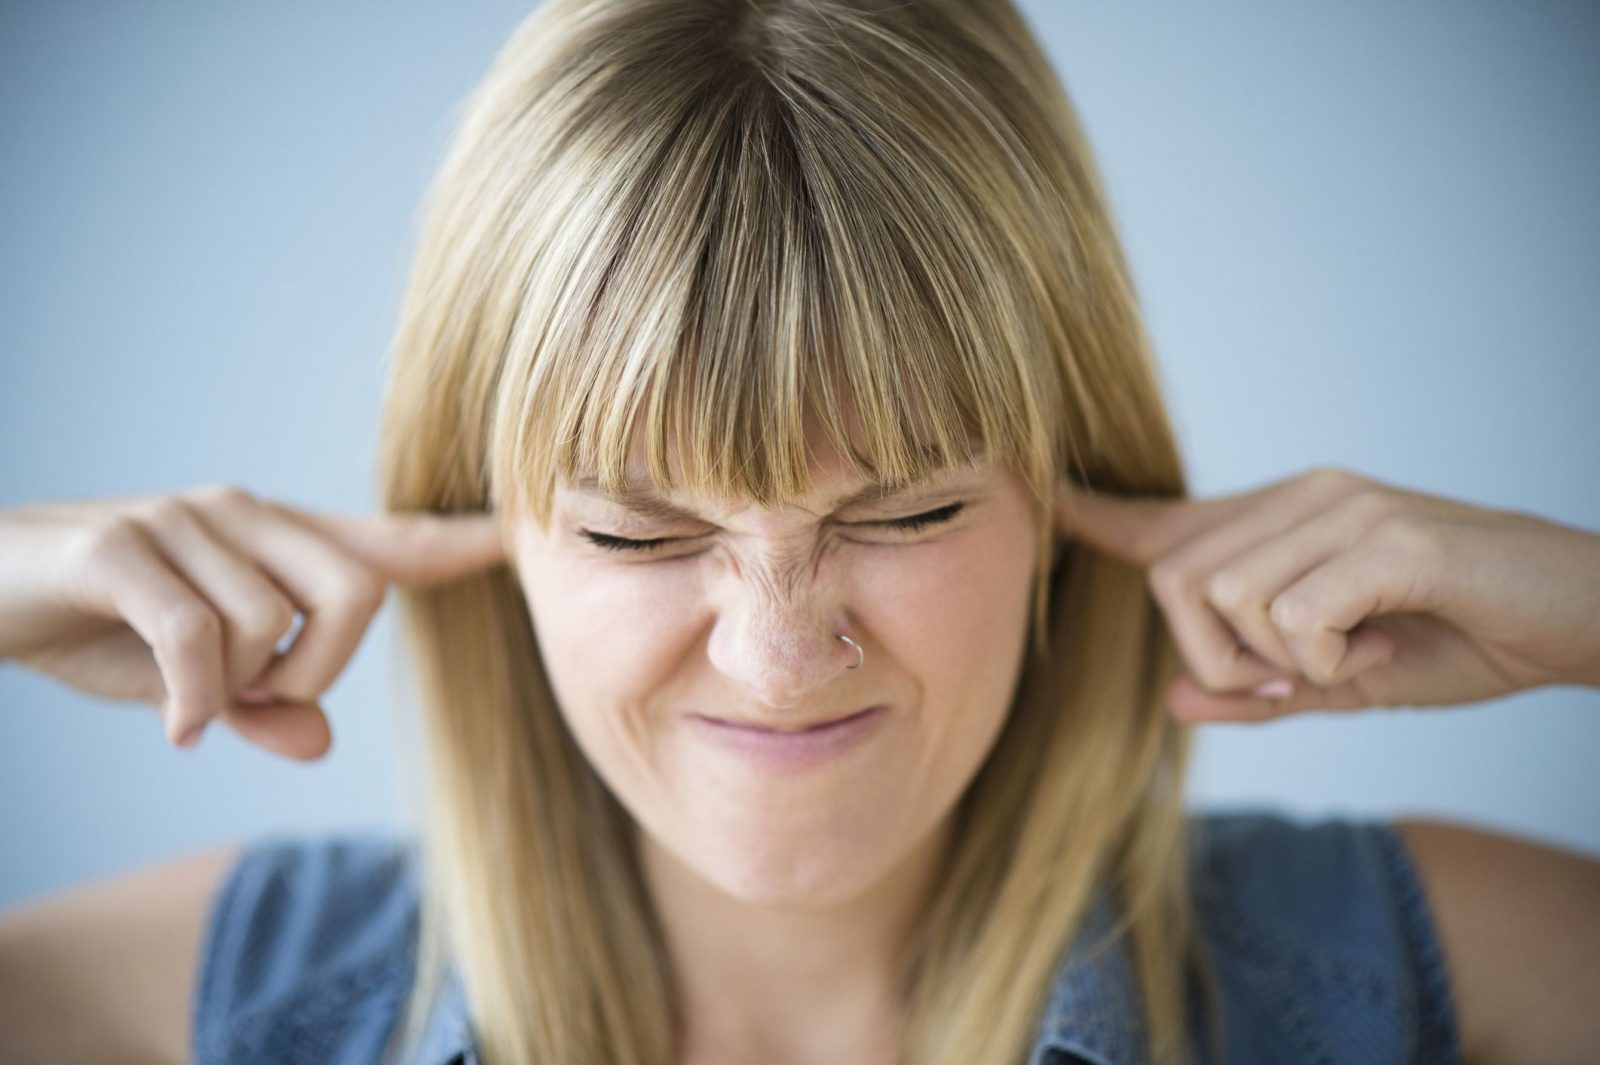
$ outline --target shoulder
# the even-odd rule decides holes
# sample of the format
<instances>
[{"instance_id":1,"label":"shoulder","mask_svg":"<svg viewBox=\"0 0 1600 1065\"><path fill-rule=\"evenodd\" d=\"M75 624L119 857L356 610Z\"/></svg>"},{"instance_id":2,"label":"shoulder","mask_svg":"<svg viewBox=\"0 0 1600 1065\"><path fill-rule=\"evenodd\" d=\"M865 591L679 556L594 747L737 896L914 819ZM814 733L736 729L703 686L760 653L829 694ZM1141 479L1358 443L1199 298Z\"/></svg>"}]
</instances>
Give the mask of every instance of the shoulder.
<instances>
[{"instance_id":1,"label":"shoulder","mask_svg":"<svg viewBox=\"0 0 1600 1065\"><path fill-rule=\"evenodd\" d=\"M188 1003L208 903L218 882L238 855L234 847L220 847L68 887L65 891L19 904L0 914L0 1030L16 1060L106 1060L121 1054L154 1061L184 1060L188 1025ZM67 1014L75 1019L69 1027L58 1023Z\"/></svg>"},{"instance_id":2,"label":"shoulder","mask_svg":"<svg viewBox=\"0 0 1600 1065\"><path fill-rule=\"evenodd\" d=\"M1600 985L1600 862L1574 850L1446 820L1407 817L1394 823L1419 869L1438 923L1462 1019L1462 1041L1470 1062L1561 1062L1593 1059L1600 1044L1600 1024L1592 1005Z\"/></svg>"},{"instance_id":3,"label":"shoulder","mask_svg":"<svg viewBox=\"0 0 1600 1065\"><path fill-rule=\"evenodd\" d=\"M217 889L204 925L192 1006L192 1053L195 1063L306 1060L375 1060L409 989L418 915L417 848L411 838L378 833L262 837L243 848Z\"/></svg>"},{"instance_id":4,"label":"shoulder","mask_svg":"<svg viewBox=\"0 0 1600 1065\"><path fill-rule=\"evenodd\" d=\"M1274 810L1256 808L1204 812L1191 817L1191 864L1195 902L1223 1009L1222 1023L1231 1061L1303 1060L1381 1062L1461 1062L1454 1003L1436 927L1411 856L1393 826L1379 819L1297 818Z\"/></svg>"}]
</instances>

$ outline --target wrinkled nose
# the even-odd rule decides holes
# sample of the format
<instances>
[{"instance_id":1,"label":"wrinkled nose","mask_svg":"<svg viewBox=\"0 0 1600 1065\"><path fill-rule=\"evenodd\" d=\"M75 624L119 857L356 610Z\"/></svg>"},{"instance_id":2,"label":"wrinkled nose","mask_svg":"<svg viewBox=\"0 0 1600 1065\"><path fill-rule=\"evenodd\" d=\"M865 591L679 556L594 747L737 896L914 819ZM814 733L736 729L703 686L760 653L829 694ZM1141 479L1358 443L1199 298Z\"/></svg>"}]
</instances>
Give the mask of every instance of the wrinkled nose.
<instances>
[{"instance_id":1,"label":"wrinkled nose","mask_svg":"<svg viewBox=\"0 0 1600 1065\"><path fill-rule=\"evenodd\" d=\"M797 595L781 597L748 590L721 612L710 638L708 652L714 667L735 681L754 702L776 709L789 709L825 699L827 686L857 662L857 651L838 637L842 631L860 643L863 637L847 632L840 609L829 607L820 597Z\"/></svg>"}]
</instances>

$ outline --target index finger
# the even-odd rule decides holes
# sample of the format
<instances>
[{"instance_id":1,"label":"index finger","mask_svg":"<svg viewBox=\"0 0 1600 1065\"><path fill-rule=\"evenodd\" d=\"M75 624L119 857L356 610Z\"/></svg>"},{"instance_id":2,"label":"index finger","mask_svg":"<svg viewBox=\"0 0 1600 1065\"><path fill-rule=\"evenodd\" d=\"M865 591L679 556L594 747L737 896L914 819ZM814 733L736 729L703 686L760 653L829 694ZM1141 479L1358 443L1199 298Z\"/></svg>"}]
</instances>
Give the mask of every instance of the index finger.
<instances>
[{"instance_id":1,"label":"index finger","mask_svg":"<svg viewBox=\"0 0 1600 1065\"><path fill-rule=\"evenodd\" d=\"M1190 498L1115 495L1099 489L1085 489L1064 477L1058 483L1055 526L1064 534L1077 536L1113 557L1145 567L1186 540L1235 511L1240 504L1238 499L1199 500Z\"/></svg>"},{"instance_id":2,"label":"index finger","mask_svg":"<svg viewBox=\"0 0 1600 1065\"><path fill-rule=\"evenodd\" d=\"M387 580L406 585L423 586L447 582L508 560L508 556L500 522L494 513L438 514L423 512L401 512L370 515L318 513L276 504L292 517L328 537Z\"/></svg>"}]
</instances>

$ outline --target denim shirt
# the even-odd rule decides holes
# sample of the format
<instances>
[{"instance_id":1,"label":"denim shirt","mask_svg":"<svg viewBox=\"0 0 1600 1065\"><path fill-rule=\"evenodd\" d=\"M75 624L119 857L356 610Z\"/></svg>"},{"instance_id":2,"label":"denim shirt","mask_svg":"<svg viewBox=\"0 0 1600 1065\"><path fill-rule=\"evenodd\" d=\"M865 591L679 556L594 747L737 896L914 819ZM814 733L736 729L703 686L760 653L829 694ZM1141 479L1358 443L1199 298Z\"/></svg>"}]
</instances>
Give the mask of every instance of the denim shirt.
<instances>
[{"instance_id":1,"label":"denim shirt","mask_svg":"<svg viewBox=\"0 0 1600 1065\"><path fill-rule=\"evenodd\" d=\"M1265 808L1190 813L1196 908L1221 994L1226 1065L1313 1063L1461 1065L1462 1057L1452 997L1432 918L1411 858L1389 823L1333 818L1305 822ZM273 835L252 841L225 877L210 905L192 1001L191 1058L195 1065L264 1065L268 1063L377 1065L399 1021L414 970L418 907L418 845L406 837L354 832L316 836ZM1088 951L1111 926L1114 912L1102 891L1057 969L1025 1065L1134 1065L1148 1060L1137 986L1124 939L1111 940L1109 949ZM419 1054L407 1065L479 1065L460 975L451 967L433 1003ZM1202 1032L1197 992L1190 990L1190 1036L1199 1062L1215 1065Z\"/></svg>"}]
</instances>

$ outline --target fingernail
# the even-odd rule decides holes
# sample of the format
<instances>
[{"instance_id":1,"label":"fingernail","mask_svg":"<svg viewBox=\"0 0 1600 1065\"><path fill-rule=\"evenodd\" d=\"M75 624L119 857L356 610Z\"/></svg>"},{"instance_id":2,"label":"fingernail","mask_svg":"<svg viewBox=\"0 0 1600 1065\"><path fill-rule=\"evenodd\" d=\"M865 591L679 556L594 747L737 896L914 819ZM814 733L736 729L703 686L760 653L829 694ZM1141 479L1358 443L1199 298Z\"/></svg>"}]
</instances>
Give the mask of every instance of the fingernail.
<instances>
[{"instance_id":1,"label":"fingernail","mask_svg":"<svg viewBox=\"0 0 1600 1065\"><path fill-rule=\"evenodd\" d=\"M1267 698L1283 698L1291 695L1294 689L1293 682L1285 678L1277 678L1263 683L1252 689L1252 694L1258 697Z\"/></svg>"},{"instance_id":2,"label":"fingernail","mask_svg":"<svg viewBox=\"0 0 1600 1065\"><path fill-rule=\"evenodd\" d=\"M192 728L177 740L177 745L183 748L192 748L200 739L206 727L203 723Z\"/></svg>"},{"instance_id":3,"label":"fingernail","mask_svg":"<svg viewBox=\"0 0 1600 1065\"><path fill-rule=\"evenodd\" d=\"M275 696L269 691L262 689L247 689L239 692L237 697L239 702L248 705L258 706L270 704L275 700Z\"/></svg>"}]
</instances>

